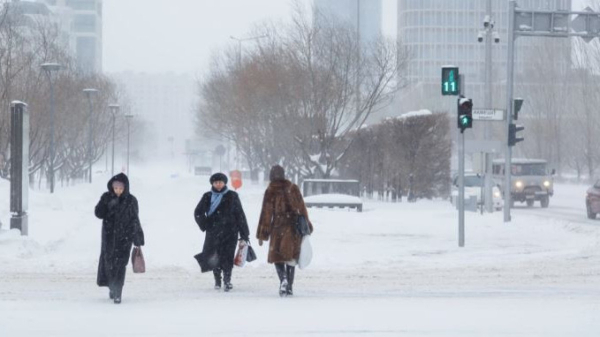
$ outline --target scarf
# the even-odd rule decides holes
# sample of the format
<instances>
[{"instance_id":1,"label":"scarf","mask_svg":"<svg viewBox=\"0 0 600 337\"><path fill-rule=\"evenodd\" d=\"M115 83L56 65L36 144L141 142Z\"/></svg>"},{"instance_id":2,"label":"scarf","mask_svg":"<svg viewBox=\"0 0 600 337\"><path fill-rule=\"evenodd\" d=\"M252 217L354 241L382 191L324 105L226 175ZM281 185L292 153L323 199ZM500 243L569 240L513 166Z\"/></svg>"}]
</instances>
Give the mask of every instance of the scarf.
<instances>
[{"instance_id":1,"label":"scarf","mask_svg":"<svg viewBox=\"0 0 600 337\"><path fill-rule=\"evenodd\" d=\"M224 195L225 194L229 191L226 186L219 192L214 191L216 190L211 190L211 203L210 208L208 212L208 216L209 216L214 213L214 212L221 202L222 199Z\"/></svg>"}]
</instances>

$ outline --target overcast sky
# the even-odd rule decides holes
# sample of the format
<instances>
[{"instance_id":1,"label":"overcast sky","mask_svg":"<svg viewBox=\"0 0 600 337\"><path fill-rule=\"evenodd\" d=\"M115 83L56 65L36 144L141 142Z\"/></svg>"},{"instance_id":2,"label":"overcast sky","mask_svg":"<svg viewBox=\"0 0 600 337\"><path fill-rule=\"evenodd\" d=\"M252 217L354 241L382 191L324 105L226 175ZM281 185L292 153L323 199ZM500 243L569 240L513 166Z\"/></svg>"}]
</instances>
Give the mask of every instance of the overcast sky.
<instances>
[{"instance_id":1,"label":"overcast sky","mask_svg":"<svg viewBox=\"0 0 600 337\"><path fill-rule=\"evenodd\" d=\"M291 2L287 0L104 0L103 23L103 71L108 72L118 72L128 70L150 72L190 72L196 74L202 72L208 65L211 53L216 49L235 43L229 36L245 37L254 23L267 19L285 20L290 16ZM396 0L383 0L383 23L385 32L392 35L395 30ZM301 0L308 4L310 0Z\"/></svg>"},{"instance_id":2,"label":"overcast sky","mask_svg":"<svg viewBox=\"0 0 600 337\"><path fill-rule=\"evenodd\" d=\"M118 72L128 70L153 73L171 71L180 73L184 72L198 74L205 70L209 63L211 53L230 44L236 43L229 36L242 37L247 35L253 24L266 19L283 20L289 19L292 0L104 0L103 26L103 67L105 72ZM383 33L394 37L396 28L396 0L383 0ZM585 0L573 0L574 9L581 9ZM311 0L302 0L307 5Z\"/></svg>"}]
</instances>

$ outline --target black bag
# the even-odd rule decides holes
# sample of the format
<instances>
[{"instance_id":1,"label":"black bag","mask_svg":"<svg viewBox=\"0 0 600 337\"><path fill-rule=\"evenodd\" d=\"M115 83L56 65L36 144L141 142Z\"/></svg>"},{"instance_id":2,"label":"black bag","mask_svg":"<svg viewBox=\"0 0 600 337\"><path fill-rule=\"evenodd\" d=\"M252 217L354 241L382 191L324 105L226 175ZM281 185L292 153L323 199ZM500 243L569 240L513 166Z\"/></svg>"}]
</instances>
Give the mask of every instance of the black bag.
<instances>
[{"instance_id":1,"label":"black bag","mask_svg":"<svg viewBox=\"0 0 600 337\"><path fill-rule=\"evenodd\" d=\"M308 223L304 215L298 214L296 218L296 222L295 225L297 233L301 236L309 235L310 234L310 230L308 224Z\"/></svg>"},{"instance_id":2,"label":"black bag","mask_svg":"<svg viewBox=\"0 0 600 337\"><path fill-rule=\"evenodd\" d=\"M257 259L256 253L250 245L248 245L248 248L246 260L247 262L251 262Z\"/></svg>"},{"instance_id":3,"label":"black bag","mask_svg":"<svg viewBox=\"0 0 600 337\"><path fill-rule=\"evenodd\" d=\"M200 267L202 273L208 272L213 270L216 266L214 262L215 260L215 255L211 258L207 258L204 253L199 253L194 256Z\"/></svg>"},{"instance_id":4,"label":"black bag","mask_svg":"<svg viewBox=\"0 0 600 337\"><path fill-rule=\"evenodd\" d=\"M294 213L295 217L293 224L294 227L298 235L302 237L310 234L310 230L309 227L308 222L305 216L297 211L295 211L291 210L291 203L289 200L288 195L289 191L284 191L284 198L289 210L289 212Z\"/></svg>"}]
</instances>

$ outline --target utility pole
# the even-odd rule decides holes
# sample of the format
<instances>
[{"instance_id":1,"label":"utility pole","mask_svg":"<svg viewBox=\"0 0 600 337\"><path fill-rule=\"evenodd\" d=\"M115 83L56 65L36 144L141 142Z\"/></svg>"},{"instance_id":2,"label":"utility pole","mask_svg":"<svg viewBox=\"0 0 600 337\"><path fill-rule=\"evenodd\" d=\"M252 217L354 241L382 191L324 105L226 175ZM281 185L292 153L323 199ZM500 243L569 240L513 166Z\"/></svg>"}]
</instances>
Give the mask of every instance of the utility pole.
<instances>
[{"instance_id":1,"label":"utility pole","mask_svg":"<svg viewBox=\"0 0 600 337\"><path fill-rule=\"evenodd\" d=\"M114 168L115 148L115 133L116 115L117 115L120 108L121 107L117 104L110 104L109 107L111 111L112 115L112 161L111 176L114 176Z\"/></svg>"},{"instance_id":2,"label":"utility pole","mask_svg":"<svg viewBox=\"0 0 600 337\"><path fill-rule=\"evenodd\" d=\"M93 88L89 88L83 90L87 97L89 105L89 123L88 146L88 151L87 156L88 154L89 170L89 183L92 183L92 170L93 160L92 156L93 150L92 152L93 140L93 109L92 100L91 96L99 91Z\"/></svg>"}]
</instances>

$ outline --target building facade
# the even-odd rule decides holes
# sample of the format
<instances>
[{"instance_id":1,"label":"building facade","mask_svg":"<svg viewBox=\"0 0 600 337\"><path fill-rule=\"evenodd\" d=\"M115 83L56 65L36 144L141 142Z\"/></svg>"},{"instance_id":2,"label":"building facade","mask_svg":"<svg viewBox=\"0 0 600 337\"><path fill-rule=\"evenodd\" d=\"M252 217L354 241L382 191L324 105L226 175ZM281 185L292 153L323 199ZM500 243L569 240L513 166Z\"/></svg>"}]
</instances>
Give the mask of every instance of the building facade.
<instances>
[{"instance_id":1,"label":"building facade","mask_svg":"<svg viewBox=\"0 0 600 337\"><path fill-rule=\"evenodd\" d=\"M359 34L361 41L367 42L375 39L379 37L381 33L382 21L382 4L381 0L314 0L315 10L326 17L333 16L337 17L341 21L347 23L355 27L359 26Z\"/></svg>"},{"instance_id":2,"label":"building facade","mask_svg":"<svg viewBox=\"0 0 600 337\"><path fill-rule=\"evenodd\" d=\"M78 70L84 73L97 73L102 72L102 0L37 0L37 2L46 4L52 13L56 16L72 53L76 60Z\"/></svg>"},{"instance_id":3,"label":"building facade","mask_svg":"<svg viewBox=\"0 0 600 337\"><path fill-rule=\"evenodd\" d=\"M399 95L395 107L401 112L426 108L436 111L447 111L455 104L454 99L441 97L441 67L445 65L458 66L466 81L465 94L473 98L475 107L483 107L485 88L485 43L478 42L478 34L483 28L483 22L486 15L486 0L398 0L398 39L411 50L412 58L405 74L410 86ZM501 41L492 44L492 80L493 91L491 108L505 108L507 45L508 0L492 0L492 19L495 23L494 29ZM570 43L568 39L544 39L518 38L516 48L516 73L527 80L526 74L528 58L540 45L550 46L551 52L570 53ZM530 9L571 10L571 0L518 0L519 7Z\"/></svg>"},{"instance_id":4,"label":"building facade","mask_svg":"<svg viewBox=\"0 0 600 337\"><path fill-rule=\"evenodd\" d=\"M123 88L126 99L130 104L131 113L144 121L149 128L148 133L152 138L147 141L154 143L155 149L154 153L162 157L171 157L185 153L186 140L192 138L194 129L193 114L195 99L194 91L196 87L192 76L186 74L164 73L143 73L126 71L118 73L109 74Z\"/></svg>"}]
</instances>

